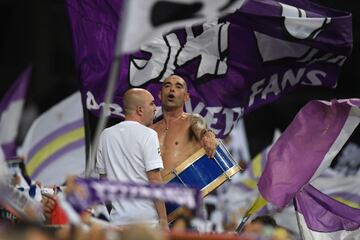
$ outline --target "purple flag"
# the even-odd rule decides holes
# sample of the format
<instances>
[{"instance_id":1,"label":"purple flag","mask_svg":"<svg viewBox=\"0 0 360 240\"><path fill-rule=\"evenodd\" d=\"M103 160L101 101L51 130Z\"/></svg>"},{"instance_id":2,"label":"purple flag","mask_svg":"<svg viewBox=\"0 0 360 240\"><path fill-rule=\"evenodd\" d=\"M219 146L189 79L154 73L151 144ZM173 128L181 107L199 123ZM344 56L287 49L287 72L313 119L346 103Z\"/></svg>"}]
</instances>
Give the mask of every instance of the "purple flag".
<instances>
[{"instance_id":1,"label":"purple flag","mask_svg":"<svg viewBox=\"0 0 360 240\"><path fill-rule=\"evenodd\" d=\"M16 139L23 106L27 89L28 82L31 74L31 67L28 67L18 78L11 87L3 98L0 103L0 145L4 154L4 159L10 159L16 157L16 148L15 141Z\"/></svg>"},{"instance_id":2,"label":"purple flag","mask_svg":"<svg viewBox=\"0 0 360 240\"><path fill-rule=\"evenodd\" d=\"M165 28L166 24L162 23L162 33L146 40L140 51L121 55L121 67L110 111L113 117L123 117L122 100L123 93L130 87L140 87L148 89L153 95L157 96L163 80L171 74L177 74L183 77L187 82L191 98L186 104L185 111L199 113L205 118L218 137L223 137L229 133L236 122L241 116L256 108L273 101L302 85L336 87L337 76L352 47L352 29L351 14L321 7L306 0L288 0L279 2L272 0L253 0L245 2L234 12L217 19L180 28ZM97 116L104 104L104 96L110 67L113 59L121 1L79 0L66 0L73 36L76 63L82 82L82 94L88 109ZM131 31L139 33L140 40L150 33L140 27ZM144 19L143 15L136 17L135 11L126 13L134 19ZM175 9L170 9L168 18L173 20ZM156 9L158 1L151 1L154 5L152 9ZM163 11L162 19L166 19L166 11ZM136 14L146 13L136 10ZM130 30L132 22L128 22ZM155 20L149 16L149 21ZM134 37L133 41L140 41Z\"/></svg>"},{"instance_id":3,"label":"purple flag","mask_svg":"<svg viewBox=\"0 0 360 240\"><path fill-rule=\"evenodd\" d=\"M296 194L294 203L299 223L300 231L304 239L316 239L325 240L332 239L336 240L351 239L357 239L360 234L360 209L356 209L348 206L337 201L322 193L312 186L311 185L307 185Z\"/></svg>"},{"instance_id":4,"label":"purple flag","mask_svg":"<svg viewBox=\"0 0 360 240\"><path fill-rule=\"evenodd\" d=\"M92 179L85 179L79 178L75 180L85 191L85 196L74 194L67 196L68 201L77 211L81 211L95 204L107 201L124 198L125 199L147 199L160 200L178 204L193 209L199 207L201 199L199 190L178 185L166 184L168 185L143 184L131 182L124 182Z\"/></svg>"},{"instance_id":5,"label":"purple flag","mask_svg":"<svg viewBox=\"0 0 360 240\"><path fill-rule=\"evenodd\" d=\"M281 208L286 206L293 198L298 191L305 185L313 180L321 174L323 170L329 167L331 162L351 135L359 123L360 119L360 99L350 99L346 100L333 100L332 102L318 101L312 101L307 104L301 109L292 122L270 150L263 173L258 182L258 187L261 194L266 200Z\"/></svg>"}]
</instances>

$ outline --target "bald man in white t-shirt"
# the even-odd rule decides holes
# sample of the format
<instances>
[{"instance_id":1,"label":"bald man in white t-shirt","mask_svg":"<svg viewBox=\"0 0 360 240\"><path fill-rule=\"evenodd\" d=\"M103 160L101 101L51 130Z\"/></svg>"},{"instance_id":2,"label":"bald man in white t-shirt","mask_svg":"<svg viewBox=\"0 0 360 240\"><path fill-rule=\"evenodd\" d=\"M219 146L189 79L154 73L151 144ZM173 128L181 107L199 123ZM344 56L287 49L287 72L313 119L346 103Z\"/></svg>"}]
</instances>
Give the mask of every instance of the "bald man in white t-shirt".
<instances>
[{"instance_id":1,"label":"bald man in white t-shirt","mask_svg":"<svg viewBox=\"0 0 360 240\"><path fill-rule=\"evenodd\" d=\"M153 123L155 111L155 105L153 96L145 89L134 88L127 91L124 95L124 99L125 121L119 123L109 128L105 129L101 135L97 156L97 160L96 167L101 177L105 177L110 180L115 180L127 182L149 183L162 183L160 172L163 167L163 162L160 153L160 148L157 133L153 130L147 127ZM114 224L125 226L129 224L145 224L149 226L158 226L163 229L168 229L166 212L164 203L160 201L143 200L133 199L128 200L124 199L112 202L112 209L110 213L110 219Z\"/></svg>"}]
</instances>

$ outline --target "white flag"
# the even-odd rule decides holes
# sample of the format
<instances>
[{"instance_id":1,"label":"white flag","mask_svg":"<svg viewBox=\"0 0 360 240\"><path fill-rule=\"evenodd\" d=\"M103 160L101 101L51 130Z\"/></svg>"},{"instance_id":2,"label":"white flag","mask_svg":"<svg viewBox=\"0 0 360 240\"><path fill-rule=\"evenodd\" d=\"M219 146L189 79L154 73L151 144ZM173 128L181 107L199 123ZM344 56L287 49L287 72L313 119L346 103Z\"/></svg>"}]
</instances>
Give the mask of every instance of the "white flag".
<instances>
[{"instance_id":1,"label":"white flag","mask_svg":"<svg viewBox=\"0 0 360 240\"><path fill-rule=\"evenodd\" d=\"M7 92L5 96L2 99L0 103L0 155L0 159L2 157L7 160L16 157L16 143L15 143L18 131L18 127L20 120L24 103L24 100L27 89L28 82L31 74L31 67L28 67L18 78Z\"/></svg>"},{"instance_id":2,"label":"white flag","mask_svg":"<svg viewBox=\"0 0 360 240\"><path fill-rule=\"evenodd\" d=\"M21 151L25 159L26 170L30 177L39 181L46 185L55 184L59 185L63 183L68 175L81 175L85 169L85 139L83 113L80 95L81 93L77 92L56 105L36 119L32 125L26 136Z\"/></svg>"}]
</instances>

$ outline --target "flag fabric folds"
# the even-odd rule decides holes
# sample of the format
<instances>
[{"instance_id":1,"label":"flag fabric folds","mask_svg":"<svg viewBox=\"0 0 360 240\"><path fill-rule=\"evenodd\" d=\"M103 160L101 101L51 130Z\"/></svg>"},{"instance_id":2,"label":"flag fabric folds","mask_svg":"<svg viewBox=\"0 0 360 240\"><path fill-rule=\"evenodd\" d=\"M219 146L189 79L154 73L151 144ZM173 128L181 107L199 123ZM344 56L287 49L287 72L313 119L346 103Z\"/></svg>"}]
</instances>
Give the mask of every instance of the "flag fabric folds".
<instances>
[{"instance_id":1,"label":"flag fabric folds","mask_svg":"<svg viewBox=\"0 0 360 240\"><path fill-rule=\"evenodd\" d=\"M0 144L1 148L0 151L3 158L7 160L16 157L16 143L15 143L18 131L18 127L20 120L25 99L28 84L31 73L32 68L28 67L21 74L11 87L3 98L0 103Z\"/></svg>"},{"instance_id":2,"label":"flag fabric folds","mask_svg":"<svg viewBox=\"0 0 360 240\"><path fill-rule=\"evenodd\" d=\"M63 184L68 175L78 175L83 173L85 169L85 137L83 113L82 109L80 92L77 92L57 104L37 118L32 125L27 133L22 147L21 152L25 159L25 163L27 172L32 179L38 180L47 185L53 184L58 185Z\"/></svg>"},{"instance_id":3,"label":"flag fabric folds","mask_svg":"<svg viewBox=\"0 0 360 240\"><path fill-rule=\"evenodd\" d=\"M322 176L325 174L322 174L315 180L310 184L317 189L330 197L351 207L360 209L360 178L357 176L344 176L340 175L326 176Z\"/></svg>"},{"instance_id":4,"label":"flag fabric folds","mask_svg":"<svg viewBox=\"0 0 360 240\"><path fill-rule=\"evenodd\" d=\"M326 169L348 139L359 123L360 119L360 99L349 99L345 100L334 100L330 102L320 101L311 101L302 108L288 127L271 149L268 155L268 159L262 175L259 180L258 187L261 194L266 200L280 208L284 207L293 199L295 195L302 187L316 178Z\"/></svg>"},{"instance_id":5,"label":"flag fabric folds","mask_svg":"<svg viewBox=\"0 0 360 240\"><path fill-rule=\"evenodd\" d=\"M126 12L133 19L144 19L144 26L151 21L154 30L161 26L162 33L145 40L139 51L120 55L121 64L113 101L110 105L110 112L113 117L123 118L122 99L123 94L129 87L141 87L147 89L156 97L162 81L171 74L178 74L187 81L191 99L185 106L186 111L202 114L219 138L226 136L240 117L250 111L275 100L302 85L336 87L337 76L352 47L352 31L351 14L320 7L306 0L287 0L279 2L272 0L252 0L241 3L236 1L240 8L219 18L195 24L191 23L181 26L166 28L165 19L170 19L174 25L175 8L170 11L164 11L160 22L153 15L161 1L152 1L146 5L151 13L137 10ZM119 18L122 1L78 0L66 0L73 36L75 59L82 83L81 91L87 107L93 114L98 115L104 104L104 96L110 67L113 59ZM203 16L207 5L195 7L188 1L179 1L179 4L190 4L195 13L187 18ZM140 39L152 35L144 28L144 32L140 28L132 29L132 33L139 32ZM141 42L133 34L132 41ZM144 18L144 13L154 17ZM157 98L155 104L160 105ZM222 15L218 12L214 16Z\"/></svg>"},{"instance_id":6,"label":"flag fabric folds","mask_svg":"<svg viewBox=\"0 0 360 240\"><path fill-rule=\"evenodd\" d=\"M346 239L350 240L359 238L360 234L360 209L356 209L348 206L337 201L322 193L309 184L300 190L296 195L294 202L300 230L300 232L305 240L342 240Z\"/></svg>"}]
</instances>

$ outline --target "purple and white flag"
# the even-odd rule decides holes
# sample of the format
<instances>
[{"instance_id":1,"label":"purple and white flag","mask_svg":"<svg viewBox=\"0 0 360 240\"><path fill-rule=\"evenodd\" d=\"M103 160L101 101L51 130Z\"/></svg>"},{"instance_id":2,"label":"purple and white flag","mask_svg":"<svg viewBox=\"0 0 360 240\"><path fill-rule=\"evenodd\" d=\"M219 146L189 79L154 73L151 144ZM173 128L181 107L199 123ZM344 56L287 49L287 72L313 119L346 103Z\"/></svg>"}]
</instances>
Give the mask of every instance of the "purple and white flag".
<instances>
[{"instance_id":1,"label":"purple and white flag","mask_svg":"<svg viewBox=\"0 0 360 240\"><path fill-rule=\"evenodd\" d=\"M359 239L360 233L360 209L356 209L348 206L337 201L322 193L312 186L311 185L307 185L296 194L294 202L300 229L303 239L312 240L342 240L349 239L347 240Z\"/></svg>"},{"instance_id":2,"label":"purple and white flag","mask_svg":"<svg viewBox=\"0 0 360 240\"><path fill-rule=\"evenodd\" d=\"M343 203L351 207L360 209L360 178L357 176L344 176L340 175L326 176L322 174L310 184L323 193L338 201Z\"/></svg>"},{"instance_id":3,"label":"purple and white flag","mask_svg":"<svg viewBox=\"0 0 360 240\"><path fill-rule=\"evenodd\" d=\"M316 178L327 168L346 142L360 122L360 99L347 99L345 100L334 100L330 102L322 101L311 101L302 108L291 123L270 150L263 173L258 182L258 187L261 194L266 200L280 208L284 207L293 199L295 195L302 187Z\"/></svg>"},{"instance_id":4,"label":"purple and white flag","mask_svg":"<svg viewBox=\"0 0 360 240\"><path fill-rule=\"evenodd\" d=\"M0 103L0 152L3 152L4 158L7 160L16 157L16 145L15 143L18 131L18 127L20 120L25 99L25 97L30 76L31 76L31 67L28 67L18 78L11 87L3 98Z\"/></svg>"},{"instance_id":5,"label":"purple and white flag","mask_svg":"<svg viewBox=\"0 0 360 240\"><path fill-rule=\"evenodd\" d=\"M193 209L200 206L201 198L199 190L177 185L163 185L132 183L128 183L116 181L102 180L88 178L88 179L77 178L75 182L84 189L85 196L78 193L72 194L67 196L67 200L77 211L81 211L98 203L121 199L148 199L159 200L174 203Z\"/></svg>"},{"instance_id":6,"label":"purple and white flag","mask_svg":"<svg viewBox=\"0 0 360 240\"><path fill-rule=\"evenodd\" d=\"M155 14L161 1L150 1L144 4L145 8L131 9L125 14L134 19L143 19L144 28L132 26L129 20L127 28L133 33L131 41L144 43L139 51L120 55L121 64L113 101L110 105L110 112L113 117L123 118L122 98L125 91L131 87L144 87L156 97L164 79L172 74L178 74L186 80L191 98L186 104L185 111L199 113L205 118L218 137L226 136L240 117L244 114L272 101L303 85L336 87L338 74L352 48L352 29L351 14L321 7L306 0L284 0L280 2L273 0L249 0L247 1L235 1L239 8L231 14L225 14L231 8L213 6L221 4L225 1L204 1L196 7L196 3L187 1L179 1L179 5L191 6L188 18L223 16L217 19L204 21L200 23L183 23L182 27L175 25L174 15L182 17L186 11L181 7L179 16L175 8L169 8L161 14ZM82 83L81 91L86 107L97 116L104 105L104 96L110 68L113 60L118 24L122 1L86 0L67 0L66 4L68 9L73 36L73 44L75 52L75 60ZM153 36L147 30L148 21L162 29L161 34ZM167 29L164 18L172 21ZM206 10L210 9L213 14L205 15ZM227 9L224 12L214 9ZM158 98L155 104L160 105Z\"/></svg>"},{"instance_id":7,"label":"purple and white flag","mask_svg":"<svg viewBox=\"0 0 360 240\"><path fill-rule=\"evenodd\" d=\"M25 159L25 164L27 172L32 179L37 180L46 185L60 185L64 183L68 175L75 175L79 176L85 172L85 138L84 121L81 100L80 92L76 92L57 104L37 118L33 123L27 133L20 151Z\"/></svg>"}]
</instances>

